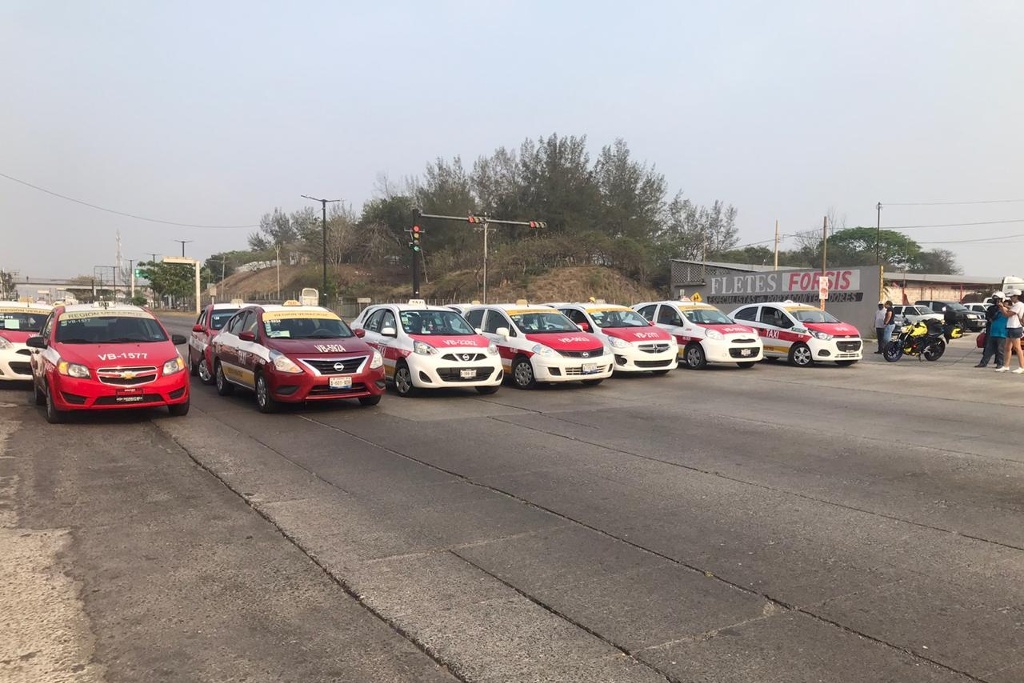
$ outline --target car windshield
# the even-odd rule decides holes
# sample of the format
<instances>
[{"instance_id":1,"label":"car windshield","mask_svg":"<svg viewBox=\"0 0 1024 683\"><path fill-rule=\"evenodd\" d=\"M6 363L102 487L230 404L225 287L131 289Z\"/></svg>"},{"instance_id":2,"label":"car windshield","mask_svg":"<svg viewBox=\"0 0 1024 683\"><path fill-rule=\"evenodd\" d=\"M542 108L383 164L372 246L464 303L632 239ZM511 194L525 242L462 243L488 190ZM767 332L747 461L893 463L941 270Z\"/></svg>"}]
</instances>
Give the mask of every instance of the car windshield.
<instances>
[{"instance_id":1,"label":"car windshield","mask_svg":"<svg viewBox=\"0 0 1024 683\"><path fill-rule=\"evenodd\" d=\"M682 309L682 312L689 321L696 324L705 325L718 325L733 324L733 321L718 310L713 308L696 308L694 309Z\"/></svg>"},{"instance_id":2,"label":"car windshield","mask_svg":"<svg viewBox=\"0 0 1024 683\"><path fill-rule=\"evenodd\" d=\"M210 328L216 330L222 329L225 324L239 309L217 309L212 312L210 320Z\"/></svg>"},{"instance_id":3,"label":"car windshield","mask_svg":"<svg viewBox=\"0 0 1024 683\"><path fill-rule=\"evenodd\" d=\"M55 338L57 342L72 344L148 343L163 342L169 340L163 329L155 319L145 315L112 313L106 314L66 314L59 318Z\"/></svg>"},{"instance_id":4,"label":"car windshield","mask_svg":"<svg viewBox=\"0 0 1024 683\"><path fill-rule=\"evenodd\" d=\"M316 339L351 338L354 334L347 324L335 316L311 317L298 316L290 317L270 317L265 313L263 324L267 336L271 338Z\"/></svg>"},{"instance_id":5,"label":"car windshield","mask_svg":"<svg viewBox=\"0 0 1024 683\"><path fill-rule=\"evenodd\" d=\"M789 309L790 314L799 322L806 323L837 323L842 322L827 312L813 309Z\"/></svg>"},{"instance_id":6,"label":"car windshield","mask_svg":"<svg viewBox=\"0 0 1024 683\"><path fill-rule=\"evenodd\" d=\"M579 327L559 311L532 311L530 312L510 312L510 316L515 324L525 333L579 332Z\"/></svg>"},{"instance_id":7,"label":"car windshield","mask_svg":"<svg viewBox=\"0 0 1024 683\"><path fill-rule=\"evenodd\" d=\"M588 311L598 327L604 328L650 327L649 322L635 311L614 309L608 310L593 309Z\"/></svg>"},{"instance_id":8,"label":"car windshield","mask_svg":"<svg viewBox=\"0 0 1024 683\"><path fill-rule=\"evenodd\" d=\"M459 314L453 311L427 310L402 310L399 315L402 327L407 334L449 336L456 335L472 335L476 332Z\"/></svg>"},{"instance_id":9,"label":"car windshield","mask_svg":"<svg viewBox=\"0 0 1024 683\"><path fill-rule=\"evenodd\" d=\"M27 331L36 332L40 331L47 315L43 313L35 313L24 311L0 311L0 329L12 331Z\"/></svg>"}]
</instances>

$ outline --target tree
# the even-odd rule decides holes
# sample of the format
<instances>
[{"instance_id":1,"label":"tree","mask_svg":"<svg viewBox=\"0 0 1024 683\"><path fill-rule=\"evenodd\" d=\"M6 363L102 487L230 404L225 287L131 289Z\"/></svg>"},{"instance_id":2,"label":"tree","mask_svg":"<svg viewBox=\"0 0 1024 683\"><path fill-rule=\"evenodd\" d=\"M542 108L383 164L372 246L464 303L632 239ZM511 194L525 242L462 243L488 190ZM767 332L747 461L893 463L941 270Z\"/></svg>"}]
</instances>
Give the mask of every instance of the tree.
<instances>
[{"instance_id":1,"label":"tree","mask_svg":"<svg viewBox=\"0 0 1024 683\"><path fill-rule=\"evenodd\" d=\"M258 232L250 234L248 241L250 246L254 250L262 250L273 247L279 247L294 241L297 237L297 232L295 227L292 223L291 217L283 212L279 208L275 208L272 213L266 213L261 217Z\"/></svg>"},{"instance_id":2,"label":"tree","mask_svg":"<svg viewBox=\"0 0 1024 683\"><path fill-rule=\"evenodd\" d=\"M0 270L0 299L7 300L16 300L18 296L17 289L13 275L10 271Z\"/></svg>"},{"instance_id":3,"label":"tree","mask_svg":"<svg viewBox=\"0 0 1024 683\"><path fill-rule=\"evenodd\" d=\"M190 264L157 262L141 262L139 265L144 278L149 281L150 287L157 297L170 296L181 298L193 297L195 292L195 275L194 266Z\"/></svg>"},{"instance_id":4,"label":"tree","mask_svg":"<svg viewBox=\"0 0 1024 683\"><path fill-rule=\"evenodd\" d=\"M597 224L604 233L617 238L622 237L645 241L650 240L656 231L663 214L666 192L665 177L639 162L632 160L628 146L622 139L617 139L614 144L603 148L595 164L594 175L596 186L600 194L600 203Z\"/></svg>"},{"instance_id":5,"label":"tree","mask_svg":"<svg viewBox=\"0 0 1024 683\"><path fill-rule=\"evenodd\" d=\"M937 274L962 274L962 268L957 264L955 255L952 251L941 249L922 251L918 254L915 260L907 270L913 272Z\"/></svg>"},{"instance_id":6,"label":"tree","mask_svg":"<svg viewBox=\"0 0 1024 683\"><path fill-rule=\"evenodd\" d=\"M718 255L730 250L737 242L737 229L735 225L737 210L731 205L727 206L716 200L710 208L694 204L678 193L668 205L666 221L657 238L662 245L679 258L695 260Z\"/></svg>"}]
</instances>

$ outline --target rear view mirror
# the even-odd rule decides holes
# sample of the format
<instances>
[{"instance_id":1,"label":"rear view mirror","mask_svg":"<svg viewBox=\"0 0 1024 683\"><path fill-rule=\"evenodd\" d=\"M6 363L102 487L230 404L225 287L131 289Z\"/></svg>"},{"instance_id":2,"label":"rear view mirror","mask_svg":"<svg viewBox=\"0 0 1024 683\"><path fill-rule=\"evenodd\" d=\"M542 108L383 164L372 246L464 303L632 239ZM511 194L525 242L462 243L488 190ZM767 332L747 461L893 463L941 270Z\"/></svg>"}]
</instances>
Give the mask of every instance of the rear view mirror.
<instances>
[{"instance_id":1,"label":"rear view mirror","mask_svg":"<svg viewBox=\"0 0 1024 683\"><path fill-rule=\"evenodd\" d=\"M587 322L582 322L577 325L581 331L588 332L590 331L590 326Z\"/></svg>"},{"instance_id":2,"label":"rear view mirror","mask_svg":"<svg viewBox=\"0 0 1024 683\"><path fill-rule=\"evenodd\" d=\"M250 331L242 331L238 336L241 341L251 342L255 342L255 334Z\"/></svg>"},{"instance_id":3,"label":"rear view mirror","mask_svg":"<svg viewBox=\"0 0 1024 683\"><path fill-rule=\"evenodd\" d=\"M172 343L175 345L179 345L186 344L188 340L184 335L178 334L172 334L171 337Z\"/></svg>"},{"instance_id":4,"label":"rear view mirror","mask_svg":"<svg viewBox=\"0 0 1024 683\"><path fill-rule=\"evenodd\" d=\"M366 333L364 329L360 328L354 328L353 331L356 337L361 338L365 337Z\"/></svg>"},{"instance_id":5,"label":"rear view mirror","mask_svg":"<svg viewBox=\"0 0 1024 683\"><path fill-rule=\"evenodd\" d=\"M192 331L194 332L198 332L200 333L205 331L203 325L199 324L197 324L193 326Z\"/></svg>"},{"instance_id":6,"label":"rear view mirror","mask_svg":"<svg viewBox=\"0 0 1024 683\"><path fill-rule=\"evenodd\" d=\"M474 328L475 333L478 334L478 335L483 333L481 328Z\"/></svg>"},{"instance_id":7,"label":"rear view mirror","mask_svg":"<svg viewBox=\"0 0 1024 683\"><path fill-rule=\"evenodd\" d=\"M44 337L38 335L34 335L27 338L25 343L28 347L32 348L41 349L45 349L47 345Z\"/></svg>"},{"instance_id":8,"label":"rear view mirror","mask_svg":"<svg viewBox=\"0 0 1024 683\"><path fill-rule=\"evenodd\" d=\"M495 333L499 336L503 338L508 338L510 333L509 328L505 327L500 327L496 329Z\"/></svg>"},{"instance_id":9,"label":"rear view mirror","mask_svg":"<svg viewBox=\"0 0 1024 683\"><path fill-rule=\"evenodd\" d=\"M397 332L396 328L392 327L385 327L381 329L381 335L389 337L397 337Z\"/></svg>"}]
</instances>

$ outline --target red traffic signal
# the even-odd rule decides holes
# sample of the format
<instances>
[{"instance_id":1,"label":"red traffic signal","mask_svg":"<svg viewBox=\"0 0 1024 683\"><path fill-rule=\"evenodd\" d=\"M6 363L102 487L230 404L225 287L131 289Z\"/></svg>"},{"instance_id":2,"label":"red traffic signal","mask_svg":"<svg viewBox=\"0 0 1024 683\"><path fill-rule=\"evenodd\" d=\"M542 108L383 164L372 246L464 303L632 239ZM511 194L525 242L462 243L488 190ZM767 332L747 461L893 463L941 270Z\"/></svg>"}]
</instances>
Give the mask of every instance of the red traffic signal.
<instances>
[{"instance_id":1,"label":"red traffic signal","mask_svg":"<svg viewBox=\"0 0 1024 683\"><path fill-rule=\"evenodd\" d=\"M472 224L481 224L485 222L485 218L471 215L467 219L468 222Z\"/></svg>"},{"instance_id":2,"label":"red traffic signal","mask_svg":"<svg viewBox=\"0 0 1024 683\"><path fill-rule=\"evenodd\" d=\"M529 221L529 229L542 228L546 228L547 226L546 222L536 221Z\"/></svg>"}]
</instances>

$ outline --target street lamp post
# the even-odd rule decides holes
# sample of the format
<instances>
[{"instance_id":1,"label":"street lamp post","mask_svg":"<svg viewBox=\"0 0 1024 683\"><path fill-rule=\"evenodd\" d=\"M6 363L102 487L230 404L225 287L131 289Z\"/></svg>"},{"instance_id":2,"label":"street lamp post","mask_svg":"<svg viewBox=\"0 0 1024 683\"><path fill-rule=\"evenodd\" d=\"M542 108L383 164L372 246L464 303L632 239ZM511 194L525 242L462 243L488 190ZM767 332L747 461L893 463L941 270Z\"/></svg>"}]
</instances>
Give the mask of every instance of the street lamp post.
<instances>
[{"instance_id":1,"label":"street lamp post","mask_svg":"<svg viewBox=\"0 0 1024 683\"><path fill-rule=\"evenodd\" d=\"M317 198L306 195L300 195L304 198L314 201L320 202L322 206L322 237L323 241L322 248L322 288L320 294L320 302L322 306L326 306L327 302L326 298L327 282L327 238L326 205L329 203L336 203L342 201L339 199L327 199Z\"/></svg>"}]
</instances>

